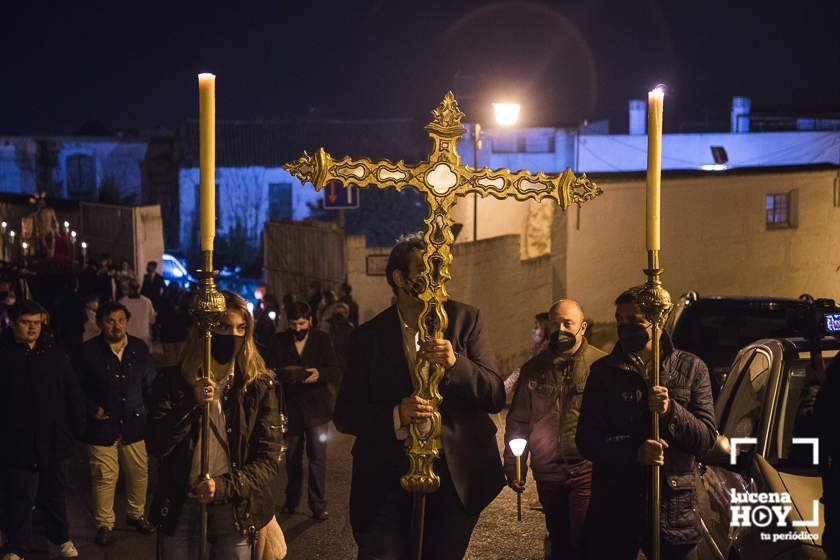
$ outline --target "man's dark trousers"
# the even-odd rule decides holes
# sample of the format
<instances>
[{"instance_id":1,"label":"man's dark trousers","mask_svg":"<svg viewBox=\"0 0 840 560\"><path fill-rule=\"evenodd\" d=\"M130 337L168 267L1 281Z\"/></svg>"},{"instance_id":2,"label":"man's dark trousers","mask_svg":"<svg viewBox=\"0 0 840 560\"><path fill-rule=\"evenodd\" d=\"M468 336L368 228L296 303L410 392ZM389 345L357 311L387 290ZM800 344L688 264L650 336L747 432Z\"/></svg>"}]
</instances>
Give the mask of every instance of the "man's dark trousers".
<instances>
[{"instance_id":1,"label":"man's dark trousers","mask_svg":"<svg viewBox=\"0 0 840 560\"><path fill-rule=\"evenodd\" d=\"M438 491L427 495L423 549L423 560L462 560L467 549L472 531L478 520L479 514L471 514L465 510L458 497L452 482L445 458L441 457L435 463L435 471L441 479L441 485ZM354 531L354 537L359 547L358 560L412 560L409 547L412 507L410 494L397 483L395 487L381 490L387 494L386 502L373 520L363 529ZM351 496L351 500L365 500L364 496Z\"/></svg>"},{"instance_id":2,"label":"man's dark trousers","mask_svg":"<svg viewBox=\"0 0 840 560\"><path fill-rule=\"evenodd\" d=\"M551 560L576 560L581 558L584 544L584 523L591 495L591 470L560 481L537 481L537 491L544 513L551 546Z\"/></svg>"},{"instance_id":3,"label":"man's dark trousers","mask_svg":"<svg viewBox=\"0 0 840 560\"><path fill-rule=\"evenodd\" d=\"M1 471L5 511L5 552L24 556L29 552L32 529L32 511L35 504L43 511L47 539L54 544L59 545L69 540L65 493L68 483L68 459L48 465L40 465L36 468L6 468Z\"/></svg>"},{"instance_id":4,"label":"man's dark trousers","mask_svg":"<svg viewBox=\"0 0 840 560\"><path fill-rule=\"evenodd\" d=\"M286 465L287 472L286 505L295 508L301 499L303 474L303 452L305 447L309 466L308 473L308 501L310 509L314 513L322 511L326 508L325 491L327 441L328 423L304 429L299 433L286 433L287 452Z\"/></svg>"}]
</instances>

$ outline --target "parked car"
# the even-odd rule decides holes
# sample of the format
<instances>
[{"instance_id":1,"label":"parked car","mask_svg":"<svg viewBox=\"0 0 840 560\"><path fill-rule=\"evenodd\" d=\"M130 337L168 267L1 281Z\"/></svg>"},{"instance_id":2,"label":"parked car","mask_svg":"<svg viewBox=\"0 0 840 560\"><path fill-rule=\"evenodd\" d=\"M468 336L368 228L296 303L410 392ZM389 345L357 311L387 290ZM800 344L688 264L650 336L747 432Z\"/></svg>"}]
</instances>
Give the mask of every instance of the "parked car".
<instances>
[{"instance_id":1,"label":"parked car","mask_svg":"<svg viewBox=\"0 0 840 560\"><path fill-rule=\"evenodd\" d=\"M162 259L162 268L161 275L164 279L164 283L168 286L170 282L174 282L179 285L182 289L189 289L191 285L197 283L196 279L192 277L184 263L176 257L168 253L164 253Z\"/></svg>"},{"instance_id":2,"label":"parked car","mask_svg":"<svg viewBox=\"0 0 840 560\"><path fill-rule=\"evenodd\" d=\"M804 336L792 318L808 306L808 301L788 298L698 296L697 292L690 292L677 299L665 325L665 329L671 336L675 347L695 354L705 362L709 370L714 395L717 396L732 362L739 350L747 344L763 338L778 338Z\"/></svg>"},{"instance_id":3,"label":"parked car","mask_svg":"<svg viewBox=\"0 0 840 560\"><path fill-rule=\"evenodd\" d=\"M823 489L812 444L793 438L815 438L816 434L811 415L814 398L819 387L819 376L811 365L813 343L801 338L775 338L761 340L748 344L736 354L716 403L716 420L720 434L712 451L701 460L697 480L697 510L700 516L704 539L700 545L700 558L705 560L762 559L824 559L821 537L824 525L822 505L818 503ZM840 339L829 337L820 339L820 352L827 362L840 351ZM754 438L755 444L739 441L735 446L734 438ZM813 520L814 525L802 525Z\"/></svg>"}]
</instances>

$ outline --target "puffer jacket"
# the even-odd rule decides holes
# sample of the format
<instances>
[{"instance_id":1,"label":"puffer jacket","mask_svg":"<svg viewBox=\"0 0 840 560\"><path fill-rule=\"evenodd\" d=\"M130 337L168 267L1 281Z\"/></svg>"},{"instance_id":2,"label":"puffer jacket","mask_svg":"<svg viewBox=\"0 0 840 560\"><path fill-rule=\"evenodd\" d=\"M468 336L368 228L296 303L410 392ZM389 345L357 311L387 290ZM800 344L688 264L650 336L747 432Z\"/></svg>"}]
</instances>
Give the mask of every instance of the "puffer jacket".
<instances>
[{"instance_id":1,"label":"puffer jacket","mask_svg":"<svg viewBox=\"0 0 840 560\"><path fill-rule=\"evenodd\" d=\"M284 445L273 378L266 373L243 388L243 377L237 369L233 382L222 397L230 456L231 472L216 478L216 500L229 500L234 506L233 526L244 536L252 529L258 530L268 523L274 514L274 505L269 488L270 481L278 475L284 452ZM149 520L167 534L173 533L187 496L193 454L198 445L202 407L196 404L192 388L185 379L178 365L161 370L155 381L146 436L146 445L150 455L160 458L158 489L149 513Z\"/></svg>"},{"instance_id":2,"label":"puffer jacket","mask_svg":"<svg viewBox=\"0 0 840 560\"><path fill-rule=\"evenodd\" d=\"M522 477L524 481L527 472L526 461L529 455L533 478L538 481L564 481L570 474L588 471L592 467L578 450L575 441L582 397L591 365L606 354L597 348L588 344L585 339L570 360L568 378L562 378L559 369L553 362L554 354L549 350L544 350L523 365L515 394L506 418L505 443L515 438L523 438L528 442L521 459ZM504 463L505 473L509 481L515 479L515 457L507 444L504 453Z\"/></svg>"},{"instance_id":3,"label":"puffer jacket","mask_svg":"<svg viewBox=\"0 0 840 560\"><path fill-rule=\"evenodd\" d=\"M646 534L650 469L639 465L636 458L639 446L650 437L651 417L647 402L650 385L641 368L617 343L611 354L593 364L584 393L576 440L581 453L593 462L592 494L587 522L596 523L608 533L613 531L636 536ZM696 456L703 456L713 445L716 435L712 394L707 367L697 356L674 348L667 334L663 334L660 385L667 387L670 400L669 411L660 417L660 435L669 445L665 452L665 463L661 473L661 533L663 541L673 544L695 544L701 539L700 522L696 507Z\"/></svg>"}]
</instances>

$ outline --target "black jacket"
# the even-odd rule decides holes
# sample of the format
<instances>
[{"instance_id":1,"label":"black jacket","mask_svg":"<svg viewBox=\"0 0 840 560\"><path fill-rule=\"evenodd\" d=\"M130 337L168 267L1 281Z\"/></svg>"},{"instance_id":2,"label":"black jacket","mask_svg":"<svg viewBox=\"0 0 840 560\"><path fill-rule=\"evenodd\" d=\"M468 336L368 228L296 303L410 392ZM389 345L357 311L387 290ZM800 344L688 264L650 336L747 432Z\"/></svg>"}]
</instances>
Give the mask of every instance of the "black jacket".
<instances>
[{"instance_id":1,"label":"black jacket","mask_svg":"<svg viewBox=\"0 0 840 560\"><path fill-rule=\"evenodd\" d=\"M399 487L399 479L409 468L403 441L396 439L392 409L413 392L403 346L402 329L396 306L392 306L355 330L351 337L349 362L337 399L334 420L337 430L357 436L353 448L353 472L350 503L351 524L356 529L365 527L382 507L387 488ZM445 338L450 340L457 357L455 366L445 373L439 387L443 400L440 408L442 449L457 495L468 512L477 514L496 497L504 485L504 476L495 435L496 427L488 415L502 410L505 402L503 382L496 370L496 361L477 308L450 301L444 305L449 318Z\"/></svg>"},{"instance_id":2,"label":"black jacket","mask_svg":"<svg viewBox=\"0 0 840 560\"><path fill-rule=\"evenodd\" d=\"M534 479L538 481L566 481L570 469L580 472L590 471L591 465L581 455L575 444L575 438L582 398L591 365L607 354L584 341L576 353L572 356L567 379L560 378L557 367L553 364L554 354L549 350L544 350L523 365L515 393L506 418L505 443L515 438L523 438L528 442L521 459L521 479L526 480L528 455ZM508 480L515 480L515 457L507 444L504 451L505 472Z\"/></svg>"},{"instance_id":3,"label":"black jacket","mask_svg":"<svg viewBox=\"0 0 840 560\"><path fill-rule=\"evenodd\" d=\"M32 350L25 344L16 343L10 328L0 339L0 425L3 429L0 444L0 467L33 467L39 464L50 464L68 457L73 453L74 441L81 433L84 426L85 402L76 376L65 353L45 331L41 336Z\"/></svg>"},{"instance_id":4,"label":"black jacket","mask_svg":"<svg viewBox=\"0 0 840 560\"><path fill-rule=\"evenodd\" d=\"M244 388L242 374L237 370L234 381L223 396L223 407L227 429L232 472L216 478L216 500L231 500L235 509L234 527L244 535L251 526L258 530L271 520L274 513L274 501L271 496L269 485L272 479L278 475L283 457L284 447L273 381L270 375L262 375ZM155 382L147 429L146 444L149 454L160 459L158 488L149 513L149 520L167 534L172 534L186 498L188 488L194 481L188 480L200 432L201 407L196 404L192 388L184 378L179 366L162 369Z\"/></svg>"},{"instance_id":5,"label":"black jacket","mask_svg":"<svg viewBox=\"0 0 840 560\"><path fill-rule=\"evenodd\" d=\"M340 373L337 360L328 334L317 329L309 329L308 338L301 357L297 352L292 331L286 331L277 335L270 350L269 366L275 368L282 379L282 368L286 366L302 366L306 368L316 368L319 372L319 379L313 383L284 383L288 429L289 433L300 433L303 429L318 426L329 422L332 417L332 401L329 384L338 381Z\"/></svg>"},{"instance_id":6,"label":"black jacket","mask_svg":"<svg viewBox=\"0 0 840 560\"><path fill-rule=\"evenodd\" d=\"M87 402L87 423L82 440L90 445L111 446L121 435L123 443L130 444L144 439L147 413L147 406L156 372L149 350L143 341L130 335L121 361L114 354L104 336L100 334L82 345L76 360L76 367ZM98 420L94 417L100 406L109 418L105 420Z\"/></svg>"},{"instance_id":7,"label":"black jacket","mask_svg":"<svg viewBox=\"0 0 840 560\"><path fill-rule=\"evenodd\" d=\"M639 446L650 437L651 417L647 403L649 386L639 365L617 343L611 354L593 364L584 393L576 439L579 450L593 463L592 494L587 522L595 523L608 533L614 531L639 536L645 536L647 515L647 488L651 470L638 464L636 458ZM704 363L696 355L674 349L667 334L663 334L660 384L668 389L671 404L667 413L660 417L660 435L668 444L661 476L662 484L661 534L664 541L673 544L696 544L701 538L700 521L696 509L696 469L695 456L703 456L712 446L716 436L712 395L708 372Z\"/></svg>"}]
</instances>

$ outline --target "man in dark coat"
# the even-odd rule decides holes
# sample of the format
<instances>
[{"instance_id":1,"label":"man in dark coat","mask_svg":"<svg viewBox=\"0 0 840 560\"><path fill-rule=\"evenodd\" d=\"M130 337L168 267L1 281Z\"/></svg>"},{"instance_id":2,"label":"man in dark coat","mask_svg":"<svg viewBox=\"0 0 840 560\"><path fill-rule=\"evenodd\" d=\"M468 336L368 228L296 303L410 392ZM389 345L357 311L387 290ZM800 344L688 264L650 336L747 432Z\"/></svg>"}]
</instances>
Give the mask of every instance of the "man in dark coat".
<instances>
[{"instance_id":1,"label":"man in dark coat","mask_svg":"<svg viewBox=\"0 0 840 560\"><path fill-rule=\"evenodd\" d=\"M24 557L29 550L31 534L32 510L37 497L44 516L51 556L76 557L78 553L69 537L66 504L66 490L68 483L68 461L73 452L75 438L80 435L84 426L85 402L76 377L65 354L44 328L46 312L39 304L26 300L11 308L12 327L0 339L0 424L3 436L0 445L0 478L5 516L3 531L5 538L4 552L10 556Z\"/></svg>"},{"instance_id":2,"label":"man in dark coat","mask_svg":"<svg viewBox=\"0 0 840 560\"><path fill-rule=\"evenodd\" d=\"M157 271L158 262L150 260L147 264L147 269L142 281L141 294L150 299L156 310L162 298L166 286L163 277Z\"/></svg>"},{"instance_id":3,"label":"man in dark coat","mask_svg":"<svg viewBox=\"0 0 840 560\"><path fill-rule=\"evenodd\" d=\"M840 558L840 523L837 518L840 510L840 452L840 437L837 427L840 422L840 364L840 357L835 357L826 370L826 379L817 395L814 411L815 421L820 443L819 469L822 478L825 527L822 537L823 547L829 559Z\"/></svg>"},{"instance_id":4,"label":"man in dark coat","mask_svg":"<svg viewBox=\"0 0 840 560\"><path fill-rule=\"evenodd\" d=\"M521 480L516 479L515 457L508 443L504 452L505 472L510 486L517 492L523 491L527 472L526 461L530 454L531 468L544 514L551 545L551 558L567 560L582 558L584 537L584 522L591 492L592 464L581 455L575 443L575 437L582 397L592 363L607 355L596 347L589 345L584 335L588 327L582 307L575 300L561 299L553 304L548 312L550 337L548 347L523 365L512 402L506 418L505 442L518 437L528 442L521 457Z\"/></svg>"},{"instance_id":5,"label":"man in dark coat","mask_svg":"<svg viewBox=\"0 0 840 560\"><path fill-rule=\"evenodd\" d=\"M107 302L97 308L97 323L102 333L83 345L75 364L86 396L88 413L86 428L82 440L88 444L97 531L96 544L105 545L112 542L112 532L115 524L114 501L116 487L121 467L126 476L127 524L148 535L155 530L145 519L145 509L148 480L148 458L144 440L148 401L156 373L148 348L142 340L127 334L127 324L131 317L130 312L119 302Z\"/></svg>"},{"instance_id":6,"label":"man in dark coat","mask_svg":"<svg viewBox=\"0 0 840 560\"><path fill-rule=\"evenodd\" d=\"M669 335L661 333L661 356L660 385L652 386L651 376L653 372L651 326L637 305L637 290L628 290L615 299L618 341L611 354L593 364L584 392L576 438L578 450L593 463L592 495L586 523L586 552L589 559L634 560L640 547L649 550L649 495L650 465L662 464L661 559L668 560L696 558L696 546L701 538L700 520L695 505L696 456L703 456L712 446L716 436L711 388L707 367L697 356L673 348ZM654 410L660 414L660 441L651 439L651 414Z\"/></svg>"},{"instance_id":7,"label":"man in dark coat","mask_svg":"<svg viewBox=\"0 0 840 560\"><path fill-rule=\"evenodd\" d=\"M422 304L418 298L418 277L422 269L423 240L415 236L397 244L391 253L386 268L387 279L395 293L398 302L353 332L348 366L339 392L334 419L338 431L355 435L350 503L350 521L359 550L359 560L407 558L411 510L410 495L400 487L400 477L410 469L405 449L409 424L427 424L431 415L431 404L419 397L413 397L409 370L419 359L443 365L446 371L439 387L443 400L440 408L442 449L434 467L441 480L440 490L428 496L425 521L424 558L440 560L462 559L481 511L498 495L505 483L495 435L496 427L488 415L502 410L505 400L504 386L495 364L495 359L478 310L452 300L444 305L449 319L444 339L419 340L417 326Z\"/></svg>"},{"instance_id":8,"label":"man in dark coat","mask_svg":"<svg viewBox=\"0 0 840 560\"><path fill-rule=\"evenodd\" d=\"M332 417L332 401L329 384L336 382L339 375L338 363L328 333L312 328L312 317L309 305L304 302L295 302L287 311L289 330L278 334L271 349L270 366L275 368L283 385L288 423L286 442L288 447L286 468L287 472L286 500L282 511L293 514L301 498L303 473L303 450L305 445L309 465L308 488L308 504L314 519L324 522L328 517L325 495L327 434L328 424Z\"/></svg>"}]
</instances>

